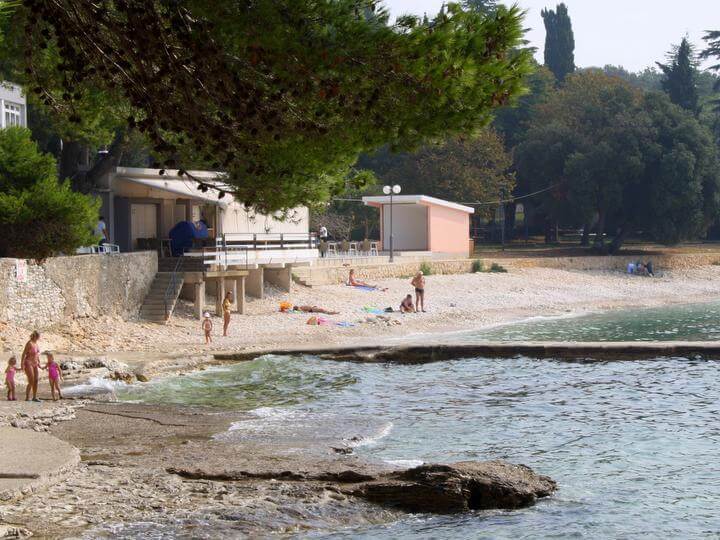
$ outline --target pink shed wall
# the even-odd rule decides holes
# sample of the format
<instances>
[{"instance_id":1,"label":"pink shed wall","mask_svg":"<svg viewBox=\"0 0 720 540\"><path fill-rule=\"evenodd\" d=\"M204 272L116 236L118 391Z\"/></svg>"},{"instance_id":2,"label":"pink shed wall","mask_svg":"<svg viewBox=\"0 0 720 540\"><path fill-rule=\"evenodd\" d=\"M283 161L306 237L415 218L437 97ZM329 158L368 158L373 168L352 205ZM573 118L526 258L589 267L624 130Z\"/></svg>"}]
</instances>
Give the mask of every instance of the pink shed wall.
<instances>
[{"instance_id":1,"label":"pink shed wall","mask_svg":"<svg viewBox=\"0 0 720 540\"><path fill-rule=\"evenodd\" d=\"M430 250L434 252L453 253L467 255L469 251L469 214L459 210L430 204L428 207L428 241Z\"/></svg>"}]
</instances>

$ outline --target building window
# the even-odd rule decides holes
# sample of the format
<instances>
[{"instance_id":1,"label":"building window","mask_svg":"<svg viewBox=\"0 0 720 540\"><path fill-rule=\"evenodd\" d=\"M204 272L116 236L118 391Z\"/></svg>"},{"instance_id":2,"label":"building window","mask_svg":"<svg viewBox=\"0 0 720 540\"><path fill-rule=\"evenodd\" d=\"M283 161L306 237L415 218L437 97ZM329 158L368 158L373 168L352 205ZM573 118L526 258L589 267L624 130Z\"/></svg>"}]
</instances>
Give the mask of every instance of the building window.
<instances>
[{"instance_id":1,"label":"building window","mask_svg":"<svg viewBox=\"0 0 720 540\"><path fill-rule=\"evenodd\" d=\"M23 126L22 115L22 105L6 102L4 114L5 114L5 127L18 126Z\"/></svg>"}]
</instances>

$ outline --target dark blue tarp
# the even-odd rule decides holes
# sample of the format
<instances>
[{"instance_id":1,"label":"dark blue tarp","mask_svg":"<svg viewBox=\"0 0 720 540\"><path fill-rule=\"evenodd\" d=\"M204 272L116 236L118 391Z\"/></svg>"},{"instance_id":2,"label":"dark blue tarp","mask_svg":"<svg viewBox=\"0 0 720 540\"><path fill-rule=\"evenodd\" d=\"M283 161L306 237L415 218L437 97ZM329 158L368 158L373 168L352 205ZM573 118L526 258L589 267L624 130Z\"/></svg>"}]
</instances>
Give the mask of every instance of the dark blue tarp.
<instances>
[{"instance_id":1,"label":"dark blue tarp","mask_svg":"<svg viewBox=\"0 0 720 540\"><path fill-rule=\"evenodd\" d=\"M193 240L196 234L196 229L193 223L189 221L180 221L169 231L169 236L171 240L171 250L173 256L181 256L186 251L193 247Z\"/></svg>"}]
</instances>

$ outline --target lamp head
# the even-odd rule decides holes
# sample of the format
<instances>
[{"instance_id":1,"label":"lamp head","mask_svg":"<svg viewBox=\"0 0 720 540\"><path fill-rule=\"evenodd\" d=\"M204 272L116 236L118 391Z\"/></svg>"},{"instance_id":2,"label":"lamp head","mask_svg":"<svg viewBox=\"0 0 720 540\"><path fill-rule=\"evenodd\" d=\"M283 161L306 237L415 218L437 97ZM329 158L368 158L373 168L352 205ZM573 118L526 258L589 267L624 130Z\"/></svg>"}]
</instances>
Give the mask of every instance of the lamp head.
<instances>
[{"instance_id":1,"label":"lamp head","mask_svg":"<svg viewBox=\"0 0 720 540\"><path fill-rule=\"evenodd\" d=\"M401 186L399 185L394 185L392 188L393 193L397 195L398 194L401 192Z\"/></svg>"},{"instance_id":2,"label":"lamp head","mask_svg":"<svg viewBox=\"0 0 720 540\"><path fill-rule=\"evenodd\" d=\"M391 189L393 189L389 186L387 185L383 187L383 192L385 195L389 195L391 193Z\"/></svg>"}]
</instances>

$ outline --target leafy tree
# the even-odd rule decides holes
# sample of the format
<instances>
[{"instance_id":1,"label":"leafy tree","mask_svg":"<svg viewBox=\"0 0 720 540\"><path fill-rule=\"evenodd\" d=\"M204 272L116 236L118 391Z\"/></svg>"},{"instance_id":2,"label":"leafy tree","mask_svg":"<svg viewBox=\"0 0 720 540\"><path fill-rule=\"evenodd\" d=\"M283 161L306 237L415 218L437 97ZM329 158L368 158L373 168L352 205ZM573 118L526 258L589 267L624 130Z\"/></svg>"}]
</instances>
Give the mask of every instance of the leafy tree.
<instances>
[{"instance_id":1,"label":"leafy tree","mask_svg":"<svg viewBox=\"0 0 720 540\"><path fill-rule=\"evenodd\" d=\"M613 241L607 249L616 253L629 233L640 230L658 242L671 243L701 235L715 218L719 207L718 194L720 179L716 150L709 132L689 113L671 103L667 97L658 93L645 94L619 79L599 72L585 71L569 77L563 88L538 107L525 140L517 150L519 178L531 189L549 189L540 198L543 211L565 224L575 225L596 222L596 247L605 251L604 235L607 230L615 233Z\"/></svg>"},{"instance_id":2,"label":"leafy tree","mask_svg":"<svg viewBox=\"0 0 720 540\"><path fill-rule=\"evenodd\" d=\"M510 172L512 161L511 157L505 150L502 139L491 129L484 129L472 137L456 137L439 144L423 146L418 152L395 155L385 152L373 157L369 161L361 162L363 166L373 171L383 184L401 184L405 193L412 193L432 196L462 203L472 203L497 201L501 194L511 194L515 184L514 174ZM478 213L487 217L497 207L492 205L478 205Z\"/></svg>"},{"instance_id":3,"label":"leafy tree","mask_svg":"<svg viewBox=\"0 0 720 540\"><path fill-rule=\"evenodd\" d=\"M546 36L544 54L545 65L553 72L557 80L563 82L566 76L575 71L574 54L575 43L571 20L565 3L560 3L554 11L550 9L543 9L541 13L546 31Z\"/></svg>"},{"instance_id":4,"label":"leafy tree","mask_svg":"<svg viewBox=\"0 0 720 540\"><path fill-rule=\"evenodd\" d=\"M651 67L646 68L638 72L630 72L621 66L606 65L601 69L607 75L621 78L636 87L646 91L662 91L662 74L657 70Z\"/></svg>"},{"instance_id":5,"label":"leafy tree","mask_svg":"<svg viewBox=\"0 0 720 540\"><path fill-rule=\"evenodd\" d=\"M130 105L127 123L146 134L156 155L163 156L165 166L186 169L186 161L201 161L210 167L224 169L237 198L266 211L317 203L344 191L344 179L359 154L388 144L397 149L410 149L432 139L472 131L489 122L492 108L509 103L523 91L523 79L530 69L530 52L516 50L522 39L522 12L516 7L497 6L491 16L453 4L429 22L406 16L390 27L388 13L373 0L260 0L255 2L180 0L173 2L124 0L107 4L79 0L26 0L13 22L24 29L27 74L35 97L66 116L73 123L83 122L83 109L77 99L96 92ZM58 56L49 74L44 51L57 50ZM55 97L58 81L66 95L60 104Z\"/></svg>"},{"instance_id":6,"label":"leafy tree","mask_svg":"<svg viewBox=\"0 0 720 540\"><path fill-rule=\"evenodd\" d=\"M708 67L708 71L720 73L720 31L708 31L703 39L707 44L707 48L700 53L700 59L708 59L712 58L719 63L717 63ZM720 115L720 97L715 97L711 102L714 107L716 112ZM713 90L720 93L720 78L716 78Z\"/></svg>"},{"instance_id":7,"label":"leafy tree","mask_svg":"<svg viewBox=\"0 0 720 540\"><path fill-rule=\"evenodd\" d=\"M555 79L553 73L543 66L537 66L535 70L527 79L528 92L520 98L515 105L501 108L496 113L493 126L504 139L506 148L514 148L523 137L534 108L546 100L555 87Z\"/></svg>"},{"instance_id":8,"label":"leafy tree","mask_svg":"<svg viewBox=\"0 0 720 540\"><path fill-rule=\"evenodd\" d=\"M699 102L697 84L697 62L693 48L687 38L683 38L680 44L668 56L669 64L656 63L664 75L662 82L662 88L670 98L672 102L682 107L696 115L699 113Z\"/></svg>"},{"instance_id":9,"label":"leafy tree","mask_svg":"<svg viewBox=\"0 0 720 540\"><path fill-rule=\"evenodd\" d=\"M465 8L470 10L474 10L478 12L491 13L496 9L497 5L496 0L464 0L462 3Z\"/></svg>"},{"instance_id":10,"label":"leafy tree","mask_svg":"<svg viewBox=\"0 0 720 540\"><path fill-rule=\"evenodd\" d=\"M58 182L55 159L50 155L40 153L37 144L31 140L29 129L12 127L0 131L0 225L4 233L0 237L0 257L14 257L40 259L63 252L72 253L77 247L94 243L93 230L98 218L99 202L72 190L68 182Z\"/></svg>"}]
</instances>

